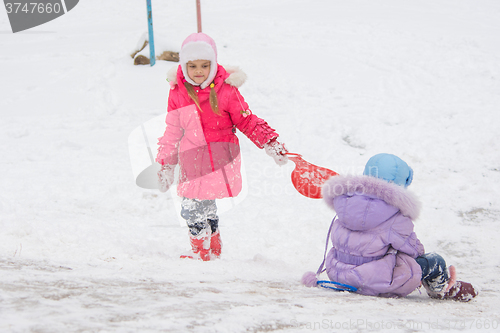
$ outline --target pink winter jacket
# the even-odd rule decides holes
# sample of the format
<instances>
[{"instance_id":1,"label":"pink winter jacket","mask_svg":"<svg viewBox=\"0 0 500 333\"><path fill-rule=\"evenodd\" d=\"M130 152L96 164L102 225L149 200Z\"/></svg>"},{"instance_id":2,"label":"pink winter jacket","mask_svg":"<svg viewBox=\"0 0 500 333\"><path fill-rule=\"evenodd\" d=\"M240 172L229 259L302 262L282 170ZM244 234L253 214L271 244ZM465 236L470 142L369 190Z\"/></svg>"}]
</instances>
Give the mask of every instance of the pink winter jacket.
<instances>
[{"instance_id":1,"label":"pink winter jacket","mask_svg":"<svg viewBox=\"0 0 500 333\"><path fill-rule=\"evenodd\" d=\"M169 72L169 79L171 86L168 102L168 111L166 119L166 130L163 137L159 138L159 146L157 158L157 163L171 165L180 164L179 184L177 190L179 196L203 200L237 196L241 190L242 184L240 169L241 162L238 138L235 134L237 128L260 148L278 135L265 121L252 114L238 89L246 78L245 74L238 69L227 70L218 64L218 70L213 82L218 99L218 105L221 115L214 114L209 103L210 87L203 89L195 87L202 111L198 110L194 102L189 96L183 82L186 82L180 65L175 73Z\"/></svg>"}]
</instances>

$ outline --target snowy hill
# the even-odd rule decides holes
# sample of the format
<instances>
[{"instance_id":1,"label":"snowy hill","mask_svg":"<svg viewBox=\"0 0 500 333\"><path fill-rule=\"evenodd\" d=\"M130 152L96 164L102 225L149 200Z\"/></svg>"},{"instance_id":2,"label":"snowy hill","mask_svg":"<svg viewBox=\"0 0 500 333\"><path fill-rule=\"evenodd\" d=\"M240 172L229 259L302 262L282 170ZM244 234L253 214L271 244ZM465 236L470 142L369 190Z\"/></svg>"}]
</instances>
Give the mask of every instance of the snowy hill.
<instances>
[{"instance_id":1,"label":"snowy hill","mask_svg":"<svg viewBox=\"0 0 500 333\"><path fill-rule=\"evenodd\" d=\"M382 299L301 286L300 279L305 271L316 270L322 259L328 227L335 214L322 201L305 198L295 191L289 179L293 162L281 168L246 138L240 135L249 193L238 206L221 215L221 233L224 244L222 259L210 262L179 260L179 254L188 249L187 227L180 227L172 196L135 186L128 149L128 136L139 125L165 112L169 88L165 73L177 63L158 61L155 66L134 66L130 54L147 29L145 1L106 1L86 0L62 17L38 27L13 35L6 12L0 9L0 95L0 332L240 332L373 331L415 332L496 330L500 324L499 296L500 140L500 5L499 1L448 0L411 2L392 0L318 1L240 1L222 0L202 1L203 30L217 41L220 64L241 66L249 78L240 90L255 114L267 120L290 150L301 154L308 161L344 174L360 174L368 157L381 152L394 153L408 162L416 172L412 188L424 205L415 230L428 251L438 252L457 268L459 278L479 286L480 296L469 304L433 300L418 291L403 299ZM153 15L157 52L163 47L178 52L183 39L196 30L195 1L153 1Z\"/></svg>"}]
</instances>

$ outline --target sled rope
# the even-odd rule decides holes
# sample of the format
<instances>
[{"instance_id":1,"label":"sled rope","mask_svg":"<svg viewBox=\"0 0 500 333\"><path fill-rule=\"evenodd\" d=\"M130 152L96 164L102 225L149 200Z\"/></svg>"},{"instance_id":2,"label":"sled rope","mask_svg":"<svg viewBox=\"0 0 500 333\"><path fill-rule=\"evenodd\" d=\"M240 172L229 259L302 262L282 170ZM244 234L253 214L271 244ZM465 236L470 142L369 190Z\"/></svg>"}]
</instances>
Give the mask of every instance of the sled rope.
<instances>
[{"instance_id":1,"label":"sled rope","mask_svg":"<svg viewBox=\"0 0 500 333\"><path fill-rule=\"evenodd\" d=\"M353 286L333 281L323 280L319 280L315 283L320 287L330 289L338 291L343 291L356 292L357 288ZM327 234L325 248L323 261L317 271L315 276L318 276L326 270L325 264L326 258L326 254L328 247L328 241L331 234L331 231L333 227L333 224L338 216L336 214L331 223Z\"/></svg>"}]
</instances>

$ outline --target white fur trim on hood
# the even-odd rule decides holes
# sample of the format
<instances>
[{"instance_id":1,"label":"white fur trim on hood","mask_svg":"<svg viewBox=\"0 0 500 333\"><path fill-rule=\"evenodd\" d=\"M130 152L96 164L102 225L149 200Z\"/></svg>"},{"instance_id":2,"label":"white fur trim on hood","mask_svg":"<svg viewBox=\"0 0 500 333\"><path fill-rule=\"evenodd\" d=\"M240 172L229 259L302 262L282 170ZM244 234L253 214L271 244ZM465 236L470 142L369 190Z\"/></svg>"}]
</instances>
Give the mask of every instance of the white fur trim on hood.
<instances>
[{"instance_id":1,"label":"white fur trim on hood","mask_svg":"<svg viewBox=\"0 0 500 333\"><path fill-rule=\"evenodd\" d=\"M228 84L237 88L241 87L245 82L247 78L247 76L239 67L235 66L226 66L228 67L224 67L226 71L226 72L230 74L228 78L224 81Z\"/></svg>"},{"instance_id":2,"label":"white fur trim on hood","mask_svg":"<svg viewBox=\"0 0 500 333\"><path fill-rule=\"evenodd\" d=\"M237 88L239 88L246 82L247 76L239 67L235 66L222 66L225 68L226 72L230 74L228 78L224 81L228 84ZM167 73L167 79L171 86L172 90L178 82L177 81L177 74L178 66L173 66Z\"/></svg>"},{"instance_id":3,"label":"white fur trim on hood","mask_svg":"<svg viewBox=\"0 0 500 333\"><path fill-rule=\"evenodd\" d=\"M409 217L413 220L417 219L420 213L421 203L415 194L409 190L397 185L384 180L369 176L343 176L339 175L330 178L322 187L322 194L327 205L334 209L333 202L333 198L346 194L354 194L374 196L399 209L402 214Z\"/></svg>"},{"instance_id":4,"label":"white fur trim on hood","mask_svg":"<svg viewBox=\"0 0 500 333\"><path fill-rule=\"evenodd\" d=\"M217 56L216 52L211 45L204 41L194 41L188 43L182 47L180 54L180 62L186 81L195 86L199 86L203 89L207 87L211 83L215 77L217 70ZM188 75L187 66L188 61L195 61L197 60L206 60L210 61L211 66L210 71L206 80L200 84L195 83Z\"/></svg>"}]
</instances>

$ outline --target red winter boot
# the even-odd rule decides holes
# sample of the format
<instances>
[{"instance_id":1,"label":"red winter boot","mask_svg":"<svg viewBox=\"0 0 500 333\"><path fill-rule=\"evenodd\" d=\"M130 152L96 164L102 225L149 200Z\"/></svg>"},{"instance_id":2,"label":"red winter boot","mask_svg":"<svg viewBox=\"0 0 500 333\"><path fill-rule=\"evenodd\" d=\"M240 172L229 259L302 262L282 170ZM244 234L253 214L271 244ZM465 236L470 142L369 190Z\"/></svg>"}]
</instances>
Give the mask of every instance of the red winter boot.
<instances>
[{"instance_id":1,"label":"red winter boot","mask_svg":"<svg viewBox=\"0 0 500 333\"><path fill-rule=\"evenodd\" d=\"M441 292L431 291L429 287L426 283L423 283L424 287L427 291L428 295L432 298L448 300L454 300L463 302L467 302L471 300L478 295L478 291L470 283L461 281L456 281L456 271L454 265L449 267L450 278L448 282L448 286Z\"/></svg>"},{"instance_id":2,"label":"red winter boot","mask_svg":"<svg viewBox=\"0 0 500 333\"><path fill-rule=\"evenodd\" d=\"M210 247L211 254L216 257L220 257L222 245L222 243L219 230L217 232L212 234L211 236Z\"/></svg>"},{"instance_id":3,"label":"red winter boot","mask_svg":"<svg viewBox=\"0 0 500 333\"><path fill-rule=\"evenodd\" d=\"M448 291L443 294L437 294L440 295L436 298L454 300L464 302L468 302L478 295L478 291L474 287L473 285L467 282L457 281Z\"/></svg>"},{"instance_id":4,"label":"red winter boot","mask_svg":"<svg viewBox=\"0 0 500 333\"><path fill-rule=\"evenodd\" d=\"M199 237L194 236L190 234L190 241L192 248L192 253L181 255L180 258L200 259L204 261L210 261L210 239L211 239L210 235Z\"/></svg>"}]
</instances>

